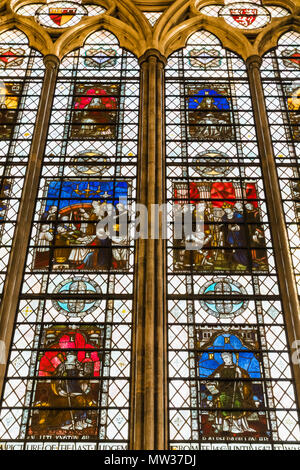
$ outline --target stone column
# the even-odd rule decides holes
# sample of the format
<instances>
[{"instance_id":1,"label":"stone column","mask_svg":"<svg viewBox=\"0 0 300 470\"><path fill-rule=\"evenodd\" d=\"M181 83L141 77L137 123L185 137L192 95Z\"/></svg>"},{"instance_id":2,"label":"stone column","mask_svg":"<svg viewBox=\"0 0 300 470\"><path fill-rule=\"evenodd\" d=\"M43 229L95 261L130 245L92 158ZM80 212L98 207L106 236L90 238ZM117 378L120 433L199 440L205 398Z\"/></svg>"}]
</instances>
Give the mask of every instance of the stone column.
<instances>
[{"instance_id":1,"label":"stone column","mask_svg":"<svg viewBox=\"0 0 300 470\"><path fill-rule=\"evenodd\" d=\"M165 200L165 153L164 144L165 140L164 111L164 67L167 61L156 49L149 49L139 60L141 69L139 150L138 155L138 179L137 202L146 206L148 210L148 239L141 239L136 241L135 275L135 330L133 350L133 381L132 388L130 445L132 449L141 450L165 449L166 445L166 431L167 427L166 412L166 299L166 282L165 278L166 260L165 240L161 239L162 227L162 217L159 221L160 239L151 239L151 209L152 204L162 204Z\"/></svg>"},{"instance_id":2,"label":"stone column","mask_svg":"<svg viewBox=\"0 0 300 470\"><path fill-rule=\"evenodd\" d=\"M55 87L59 64L59 59L54 55L48 55L44 56L45 72L39 105L29 158L19 210L12 248L8 266L7 273L0 310L0 395L2 390L8 354L12 336L14 323L22 281L27 252L27 246L30 238L31 230L31 225L33 217L38 189L42 163L51 111Z\"/></svg>"},{"instance_id":3,"label":"stone column","mask_svg":"<svg viewBox=\"0 0 300 470\"><path fill-rule=\"evenodd\" d=\"M262 61L260 56L255 55L247 58L247 64L248 74L258 141L258 145L261 159L262 171L265 187L266 198L269 212L270 230L272 235L279 282L280 290L286 323L289 347L291 348L295 340L300 340L300 315L299 301L295 279L293 272L293 267L282 204L277 172L276 168L272 142L262 84L260 72L260 68ZM299 409L300 407L300 367L292 364Z\"/></svg>"}]
</instances>

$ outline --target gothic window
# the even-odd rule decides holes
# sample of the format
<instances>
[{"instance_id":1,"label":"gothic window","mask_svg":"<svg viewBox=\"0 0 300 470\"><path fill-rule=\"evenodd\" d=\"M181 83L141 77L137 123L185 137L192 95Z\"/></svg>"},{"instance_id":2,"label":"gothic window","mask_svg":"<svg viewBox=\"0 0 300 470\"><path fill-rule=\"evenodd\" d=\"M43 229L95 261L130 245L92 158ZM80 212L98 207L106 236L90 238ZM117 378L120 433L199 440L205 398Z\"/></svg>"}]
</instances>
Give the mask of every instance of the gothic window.
<instances>
[{"instance_id":1,"label":"gothic window","mask_svg":"<svg viewBox=\"0 0 300 470\"><path fill-rule=\"evenodd\" d=\"M143 12L147 19L153 28L155 26L159 19L162 13L163 12Z\"/></svg>"},{"instance_id":2,"label":"gothic window","mask_svg":"<svg viewBox=\"0 0 300 470\"><path fill-rule=\"evenodd\" d=\"M190 37L185 48L172 54L166 68L166 118L167 200L174 217L168 240L168 307L169 433L171 449L213 449L224 443L230 448L247 444L254 450L258 444L270 449L280 443L297 441L300 437L296 404L282 308L269 226L268 214L245 63L235 54L222 48L218 39L208 32L200 31ZM191 231L182 230L181 219L188 216L193 223ZM203 230L196 231L198 221L202 222ZM296 54L290 63L297 65ZM272 101L272 110L279 106ZM289 79L294 69L288 69ZM290 119L298 113L292 110ZM296 144L296 124L293 140ZM283 103L288 106L287 98Z\"/></svg>"},{"instance_id":3,"label":"gothic window","mask_svg":"<svg viewBox=\"0 0 300 470\"><path fill-rule=\"evenodd\" d=\"M19 206L35 123L40 94L43 75L43 64L41 54L29 47L27 37L19 30L13 29L0 35L1 46L0 51L0 167L1 174L0 181L0 283L2 291L18 213Z\"/></svg>"},{"instance_id":4,"label":"gothic window","mask_svg":"<svg viewBox=\"0 0 300 470\"><path fill-rule=\"evenodd\" d=\"M213 4L200 9L200 12L205 15L217 17L223 17L228 24L232 27L247 30L262 28L269 24L272 18L281 18L289 15L289 11L281 6L271 5L264 6L262 0L252 0L249 2L237 2L234 0L225 0L224 5Z\"/></svg>"},{"instance_id":5,"label":"gothic window","mask_svg":"<svg viewBox=\"0 0 300 470\"><path fill-rule=\"evenodd\" d=\"M50 442L63 449L65 440L75 448L101 449L107 443L117 442L120 448L127 448L129 413L131 344L132 340L133 246L129 231L120 230L120 219L130 222L130 214L135 200L139 79L138 63L134 56L119 47L117 39L111 33L101 30L89 36L83 47L68 54L62 61L58 74L31 235L7 373L0 422L0 436L2 441L20 440L26 449L35 449L37 440L45 450ZM112 214L114 218L113 226L99 223Z\"/></svg>"},{"instance_id":6,"label":"gothic window","mask_svg":"<svg viewBox=\"0 0 300 470\"><path fill-rule=\"evenodd\" d=\"M173 450L240 449L291 449L300 447L299 295L300 291L300 171L299 162L300 90L299 9L296 2L215 0L203 1L95 0L2 0L1 5L0 88L0 449L59 450L169 449Z\"/></svg>"},{"instance_id":7,"label":"gothic window","mask_svg":"<svg viewBox=\"0 0 300 470\"><path fill-rule=\"evenodd\" d=\"M19 15L32 17L42 26L51 30L52 28L62 30L74 26L87 16L93 16L103 14L106 9L98 5L87 5L89 4L82 5L82 0L74 0L70 1L50 1L46 3L30 3L20 7L16 10Z\"/></svg>"},{"instance_id":8,"label":"gothic window","mask_svg":"<svg viewBox=\"0 0 300 470\"><path fill-rule=\"evenodd\" d=\"M285 217L296 279L300 294L300 218L300 179L299 171L300 137L299 127L300 121L299 115L300 105L300 66L299 33L289 32L280 38L277 48L265 55L262 67L262 76L264 84L265 97L273 142L274 154L279 180Z\"/></svg>"}]
</instances>

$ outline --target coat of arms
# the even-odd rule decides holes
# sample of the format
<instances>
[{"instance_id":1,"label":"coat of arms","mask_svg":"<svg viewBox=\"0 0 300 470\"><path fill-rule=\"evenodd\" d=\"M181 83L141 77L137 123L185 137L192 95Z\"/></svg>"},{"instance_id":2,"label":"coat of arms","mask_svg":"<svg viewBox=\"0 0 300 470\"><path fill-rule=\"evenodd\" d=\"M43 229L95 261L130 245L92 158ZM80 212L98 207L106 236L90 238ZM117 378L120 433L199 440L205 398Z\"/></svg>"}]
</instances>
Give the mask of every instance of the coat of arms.
<instances>
[{"instance_id":1,"label":"coat of arms","mask_svg":"<svg viewBox=\"0 0 300 470\"><path fill-rule=\"evenodd\" d=\"M255 2L241 2L227 1L228 4L221 8L218 15L223 17L227 23L234 27L246 29L250 29L261 28L270 22L271 16L268 10L261 5Z\"/></svg>"},{"instance_id":2,"label":"coat of arms","mask_svg":"<svg viewBox=\"0 0 300 470\"><path fill-rule=\"evenodd\" d=\"M49 0L48 4L43 4L36 10L35 15L37 21L42 25L49 28L65 28L71 26L73 26L80 21L81 21L84 16L88 15L88 11L80 2L66 1L53 1Z\"/></svg>"},{"instance_id":3,"label":"coat of arms","mask_svg":"<svg viewBox=\"0 0 300 470\"><path fill-rule=\"evenodd\" d=\"M230 13L232 17L235 21L241 25L246 28L252 24L253 24L257 17L258 11L257 9L249 8L237 8L235 9L230 9Z\"/></svg>"},{"instance_id":4,"label":"coat of arms","mask_svg":"<svg viewBox=\"0 0 300 470\"><path fill-rule=\"evenodd\" d=\"M75 8L49 8L49 16L54 23L59 27L63 26L67 23L73 18L76 13L77 9Z\"/></svg>"}]
</instances>

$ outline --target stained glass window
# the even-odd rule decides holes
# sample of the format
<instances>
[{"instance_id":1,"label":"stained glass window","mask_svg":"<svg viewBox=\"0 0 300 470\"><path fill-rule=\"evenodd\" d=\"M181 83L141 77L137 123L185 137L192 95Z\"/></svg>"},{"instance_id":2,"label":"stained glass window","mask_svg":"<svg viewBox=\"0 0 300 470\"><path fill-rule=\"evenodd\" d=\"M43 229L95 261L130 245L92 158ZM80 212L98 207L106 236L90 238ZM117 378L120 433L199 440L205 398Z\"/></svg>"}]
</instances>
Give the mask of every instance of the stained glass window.
<instances>
[{"instance_id":1,"label":"stained glass window","mask_svg":"<svg viewBox=\"0 0 300 470\"><path fill-rule=\"evenodd\" d=\"M162 14L162 12L144 12L144 14L151 25L153 27L158 21Z\"/></svg>"},{"instance_id":2,"label":"stained glass window","mask_svg":"<svg viewBox=\"0 0 300 470\"><path fill-rule=\"evenodd\" d=\"M274 154L279 178L284 211L296 278L299 292L300 294L300 218L300 181L299 170L300 138L299 126L300 90L299 82L300 78L300 52L299 43L300 35L295 32L289 32L282 36L279 41L278 46L275 50L266 54L261 68L264 85L265 96L274 148Z\"/></svg>"},{"instance_id":3,"label":"stained glass window","mask_svg":"<svg viewBox=\"0 0 300 470\"><path fill-rule=\"evenodd\" d=\"M256 29L264 27L270 22L271 18L280 18L289 15L289 11L287 9L277 6L263 6L261 0L253 0L249 2L237 2L234 0L226 0L224 6L215 4L206 6L200 9L200 12L205 15L217 17L219 16L224 18L227 23L234 28L245 29Z\"/></svg>"},{"instance_id":4,"label":"stained glass window","mask_svg":"<svg viewBox=\"0 0 300 470\"><path fill-rule=\"evenodd\" d=\"M130 213L134 204L136 171L139 71L137 60L133 55L121 49L115 36L105 31L99 31L89 36L83 47L68 54L62 61L58 76L30 242L10 355L0 421L0 437L3 443L18 442L21 449L66 449L66 440L69 449L107 449L113 444L123 449L127 448L129 415L133 264L133 244L129 232L119 231L120 217L130 220ZM114 232L105 226L99 228L99 221L114 213Z\"/></svg>"},{"instance_id":5,"label":"stained glass window","mask_svg":"<svg viewBox=\"0 0 300 470\"><path fill-rule=\"evenodd\" d=\"M185 48L170 55L166 70L166 110L167 200L175 221L187 211L195 222L197 215L202 221L204 230L199 233L194 230L178 235L178 224L170 224L168 242L168 301L169 435L171 449L266 448L279 448L282 442L294 442L300 439L299 425L281 302L273 254L266 200L252 112L252 107L245 63L235 54L223 48L218 39L208 32L201 31L191 35Z\"/></svg>"},{"instance_id":6,"label":"stained glass window","mask_svg":"<svg viewBox=\"0 0 300 470\"><path fill-rule=\"evenodd\" d=\"M81 0L73 0L72 2L66 1L51 1L46 4L38 3L27 4L18 8L17 11L18 15L33 17L38 23L47 28L64 29L75 25L86 16L92 16L99 15L105 12L107 10L99 5L82 5Z\"/></svg>"},{"instance_id":7,"label":"stained glass window","mask_svg":"<svg viewBox=\"0 0 300 470\"><path fill-rule=\"evenodd\" d=\"M41 54L34 50L29 48L27 37L20 31L12 29L0 35L1 46L0 51L0 157L0 168L1 172L0 185L0 285L1 293L3 287L19 206L35 122L40 94L44 68Z\"/></svg>"}]
</instances>

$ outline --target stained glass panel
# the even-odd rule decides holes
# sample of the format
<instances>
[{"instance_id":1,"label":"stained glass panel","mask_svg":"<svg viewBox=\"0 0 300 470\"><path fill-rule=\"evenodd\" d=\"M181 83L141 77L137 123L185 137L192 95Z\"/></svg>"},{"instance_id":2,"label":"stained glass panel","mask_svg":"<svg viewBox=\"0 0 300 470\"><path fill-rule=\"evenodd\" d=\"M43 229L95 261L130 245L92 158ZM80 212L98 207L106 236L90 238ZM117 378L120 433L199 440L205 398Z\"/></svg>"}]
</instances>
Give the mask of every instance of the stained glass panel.
<instances>
[{"instance_id":1,"label":"stained glass panel","mask_svg":"<svg viewBox=\"0 0 300 470\"><path fill-rule=\"evenodd\" d=\"M7 374L0 421L0 436L5 445L28 449L110 449L113 445L124 450L128 445L130 384L133 264L134 246L129 233L119 230L120 216L130 221L130 212L134 206L135 196L139 86L139 70L137 61L133 55L121 49L115 37L106 31L100 31L91 35L82 48L69 54L63 59L58 76L31 236ZM115 213L113 230L99 224L107 215Z\"/></svg>"},{"instance_id":2,"label":"stained glass panel","mask_svg":"<svg viewBox=\"0 0 300 470\"><path fill-rule=\"evenodd\" d=\"M44 67L41 54L34 50L29 48L27 37L22 32L13 29L0 35L1 44L0 53L0 169L1 173L0 184L0 288L2 292L19 206L34 128L42 82Z\"/></svg>"},{"instance_id":3,"label":"stained glass panel","mask_svg":"<svg viewBox=\"0 0 300 470\"><path fill-rule=\"evenodd\" d=\"M158 21L163 12L143 12L147 19L151 25L153 27Z\"/></svg>"},{"instance_id":4,"label":"stained glass panel","mask_svg":"<svg viewBox=\"0 0 300 470\"><path fill-rule=\"evenodd\" d=\"M274 148L274 152L280 185L283 206L294 267L299 292L300 294L300 252L299 248L300 238L300 229L299 208L300 194L299 175L300 135L299 128L300 122L299 115L300 103L299 98L300 90L299 86L300 72L300 49L299 45L300 35L295 32L289 32L281 37L277 49L265 55L262 67L262 74L264 85L265 96Z\"/></svg>"},{"instance_id":5,"label":"stained glass panel","mask_svg":"<svg viewBox=\"0 0 300 470\"><path fill-rule=\"evenodd\" d=\"M46 4L38 3L27 4L18 8L16 12L20 15L33 17L40 24L45 27L50 28L61 29L74 26L86 16L93 16L102 14L107 10L99 5L82 5L81 0L74 0L72 1L51 1Z\"/></svg>"},{"instance_id":6,"label":"stained glass panel","mask_svg":"<svg viewBox=\"0 0 300 470\"><path fill-rule=\"evenodd\" d=\"M205 15L216 17L220 16L223 17L230 26L241 29L255 29L264 27L270 22L271 18L281 18L290 14L287 9L273 5L263 6L261 0L253 0L249 2L237 2L233 0L228 0L224 2L224 6L215 4L206 6L200 9L200 12Z\"/></svg>"},{"instance_id":7,"label":"stained glass panel","mask_svg":"<svg viewBox=\"0 0 300 470\"><path fill-rule=\"evenodd\" d=\"M259 0L255 0L250 2L243 2L227 1L225 5L219 12L219 16L222 16L228 24L236 28L243 29L252 29L264 27L265 25L269 23L271 18L268 10L262 6L262 2Z\"/></svg>"},{"instance_id":8,"label":"stained glass panel","mask_svg":"<svg viewBox=\"0 0 300 470\"><path fill-rule=\"evenodd\" d=\"M169 225L168 248L168 270L169 428L171 449L239 449L278 448L298 441L300 436L297 411L282 309L274 259L264 187L254 125L251 100L245 64L238 56L223 48L216 37L202 30L192 35L184 49L174 53L169 59L166 71L167 199L173 222ZM182 221L188 213L192 222L187 231ZM201 219L203 230L196 231L197 218ZM184 228L179 237L178 228Z\"/></svg>"}]
</instances>

